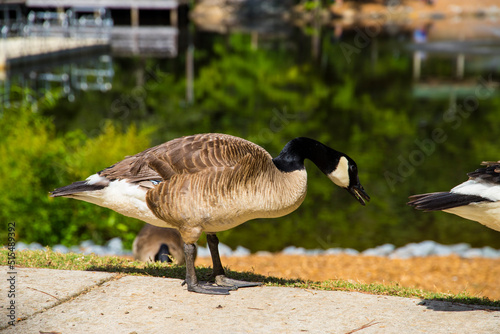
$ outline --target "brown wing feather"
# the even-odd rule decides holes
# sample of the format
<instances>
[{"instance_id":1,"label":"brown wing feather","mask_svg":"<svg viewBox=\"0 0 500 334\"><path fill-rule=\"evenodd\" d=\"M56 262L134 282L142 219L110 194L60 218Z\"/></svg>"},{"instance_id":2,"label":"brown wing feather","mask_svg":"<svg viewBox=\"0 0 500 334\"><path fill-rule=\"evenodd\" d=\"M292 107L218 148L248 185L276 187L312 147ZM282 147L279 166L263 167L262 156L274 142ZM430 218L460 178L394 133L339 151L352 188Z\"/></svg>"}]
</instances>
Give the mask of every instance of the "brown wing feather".
<instances>
[{"instance_id":1,"label":"brown wing feather","mask_svg":"<svg viewBox=\"0 0 500 334\"><path fill-rule=\"evenodd\" d=\"M487 167L479 168L472 172L468 173L469 179L475 180L479 182L496 184L496 185L500 184L500 162L485 161L480 164Z\"/></svg>"},{"instance_id":2,"label":"brown wing feather","mask_svg":"<svg viewBox=\"0 0 500 334\"><path fill-rule=\"evenodd\" d=\"M148 149L133 156L129 156L117 163L105 169L98 173L99 175L111 180L115 180L126 179L134 183L140 183L144 181L156 180L160 180L161 178L155 170L149 167L148 162L145 158L146 157Z\"/></svg>"},{"instance_id":3,"label":"brown wing feather","mask_svg":"<svg viewBox=\"0 0 500 334\"><path fill-rule=\"evenodd\" d=\"M219 167L211 169L206 169L201 172L193 174L178 174L168 180L164 181L154 188L149 190L146 197L146 201L151 211L159 218L179 228L191 219L202 220L206 217L211 220L219 213L219 209L226 207L229 211L246 205L240 202L246 197L258 196L255 192L254 184L263 184L262 179L266 176L265 168L269 166L254 159L249 153L236 167Z\"/></svg>"},{"instance_id":4,"label":"brown wing feather","mask_svg":"<svg viewBox=\"0 0 500 334\"><path fill-rule=\"evenodd\" d=\"M180 172L165 180L153 189L149 190L146 199L148 206L157 217L179 228L192 218L197 220L206 217L213 220L220 207L231 207L236 210L245 203L238 203L245 198L251 198L259 194L253 194L256 190L256 184L264 184L273 173L268 173L269 170L275 170L271 157L263 148L239 138L222 135L213 135L214 137L207 138L203 136L195 139L205 142L201 150L192 151L188 150L183 151L184 159L179 159L169 150L170 154L156 155L156 160L150 166L160 166L162 161ZM191 165L197 165L195 170ZM160 169L155 170L161 174Z\"/></svg>"},{"instance_id":5,"label":"brown wing feather","mask_svg":"<svg viewBox=\"0 0 500 334\"><path fill-rule=\"evenodd\" d=\"M192 174L201 172L207 170L214 170L220 168L235 167L249 154L258 159L272 159L268 152L259 146L243 139L227 135L219 134L201 134L192 136L175 139L151 149L148 153L148 157L149 165L166 179L173 176L170 172L164 173L165 168L161 164L168 165L167 171L171 169L176 174L181 174L185 173Z\"/></svg>"},{"instance_id":6,"label":"brown wing feather","mask_svg":"<svg viewBox=\"0 0 500 334\"><path fill-rule=\"evenodd\" d=\"M98 174L111 180L124 179L137 183L154 180L169 179L175 175L186 173L191 174L200 172L206 169L210 169L226 167L235 167L247 153L257 156L271 158L269 154L259 146L240 138L222 134L202 134L178 138L148 149L135 155L126 157L125 159L102 171Z\"/></svg>"}]
</instances>

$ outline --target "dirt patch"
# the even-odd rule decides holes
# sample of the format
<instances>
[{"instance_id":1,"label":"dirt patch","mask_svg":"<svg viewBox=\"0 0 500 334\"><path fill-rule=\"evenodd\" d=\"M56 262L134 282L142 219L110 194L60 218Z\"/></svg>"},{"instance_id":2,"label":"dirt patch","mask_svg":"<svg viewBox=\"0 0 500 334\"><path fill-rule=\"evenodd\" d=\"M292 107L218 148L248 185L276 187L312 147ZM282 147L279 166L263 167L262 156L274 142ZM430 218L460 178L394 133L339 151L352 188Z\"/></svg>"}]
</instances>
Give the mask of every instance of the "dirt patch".
<instances>
[{"instance_id":1,"label":"dirt patch","mask_svg":"<svg viewBox=\"0 0 500 334\"><path fill-rule=\"evenodd\" d=\"M466 259L455 256L439 257L435 256L406 259L391 259L380 257L340 255L330 255L308 256L275 254L277 255L261 256L253 255L245 257L221 257L223 265L235 271L248 271L259 274L284 278L291 278L318 281L341 279L362 283L397 283L401 286L408 287L414 287L435 292L450 293L468 292L471 296L482 297L487 297L494 300L500 300L500 287L498 286L500 274L500 259L488 259L482 258ZM211 266L211 259L207 257L199 257L195 265Z\"/></svg>"}]
</instances>

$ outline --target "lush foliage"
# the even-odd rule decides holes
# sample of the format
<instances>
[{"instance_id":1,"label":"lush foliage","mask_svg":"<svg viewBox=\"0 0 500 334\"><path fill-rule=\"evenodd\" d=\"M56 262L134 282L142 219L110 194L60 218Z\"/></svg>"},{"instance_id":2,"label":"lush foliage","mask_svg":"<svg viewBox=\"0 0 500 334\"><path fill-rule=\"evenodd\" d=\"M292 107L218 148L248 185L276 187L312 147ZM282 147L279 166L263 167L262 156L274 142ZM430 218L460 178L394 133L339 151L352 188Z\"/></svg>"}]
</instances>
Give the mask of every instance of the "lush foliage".
<instances>
[{"instance_id":1,"label":"lush foliage","mask_svg":"<svg viewBox=\"0 0 500 334\"><path fill-rule=\"evenodd\" d=\"M279 250L289 245L311 248L350 247L360 250L389 242L398 245L429 239L446 244L463 242L500 248L498 233L473 222L443 213L421 213L405 205L410 194L447 190L466 179L466 173L475 169L482 160L498 160L496 137L500 122L495 116L500 104L496 90L485 90L480 79L492 80L483 72L467 73L472 78L479 78L466 95L458 95L456 101L450 105L449 98L432 98L416 94L417 85L411 79L411 55L402 54L402 45L378 42L377 61L372 61L373 50L363 49L347 60L338 43L328 33L323 35L321 59L317 61L298 44L290 46L290 41L276 41L257 49L251 47L250 35L234 34L226 39L217 37L210 40L210 47L195 51L194 100L186 100L185 57L169 60L149 60L117 59L113 89L110 93L89 92L72 103L61 100L35 114L27 107L7 111L1 121L0 151L4 160L1 166L0 186L10 190L0 194L1 220L19 222L18 239L50 245L59 242L67 244L90 238L99 243L116 235L124 238L128 247L141 224L107 210L73 200L49 199L46 193L54 188L79 180L121 159L124 155L136 153L151 144L156 144L179 136L203 132L221 132L241 136L265 147L275 156L287 141L298 136L310 136L350 155L358 164L361 182L373 200L363 208L351 196L328 181L312 164L308 164L309 180L308 195L303 205L293 214L275 220L257 220L220 234L221 241L231 246L242 245L253 250ZM427 63L427 70L440 69L439 61L431 58ZM464 113L464 106L471 101L476 102ZM132 67L141 75L129 76ZM136 130L154 126L155 131ZM354 37L347 34L344 38L348 43ZM444 75L437 70L434 75L438 77Z\"/></svg>"},{"instance_id":2,"label":"lush foliage","mask_svg":"<svg viewBox=\"0 0 500 334\"><path fill-rule=\"evenodd\" d=\"M126 155L147 148L150 144L149 135L150 131L139 131L133 125L123 131L109 123L105 124L97 136L90 138L82 131L76 130L57 136L50 118L42 116L41 112L54 106L43 100L37 105L15 105L5 110L0 120L0 152L2 159L0 166L0 188L4 190L0 195L0 220L4 222L15 221L17 238L26 242L36 241L46 245L60 243L68 245L76 244L85 239L92 239L101 243L119 234L130 242L134 237L141 225L126 218L96 206L71 200L50 198L48 193L55 188L83 179L121 159ZM2 226L2 240L6 240L4 226Z\"/></svg>"}]
</instances>

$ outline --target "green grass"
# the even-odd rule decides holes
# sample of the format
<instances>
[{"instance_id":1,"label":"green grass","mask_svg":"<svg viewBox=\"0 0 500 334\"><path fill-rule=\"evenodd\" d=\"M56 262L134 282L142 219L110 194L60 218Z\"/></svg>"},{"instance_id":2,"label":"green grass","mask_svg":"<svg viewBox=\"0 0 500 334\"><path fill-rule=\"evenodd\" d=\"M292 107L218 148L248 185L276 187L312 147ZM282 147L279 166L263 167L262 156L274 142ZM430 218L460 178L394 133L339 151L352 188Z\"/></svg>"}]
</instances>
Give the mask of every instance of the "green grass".
<instances>
[{"instance_id":1,"label":"green grass","mask_svg":"<svg viewBox=\"0 0 500 334\"><path fill-rule=\"evenodd\" d=\"M21 267L58 269L63 270L74 270L116 272L131 275L139 275L185 279L185 267L163 263L146 263L113 256L82 255L73 253L63 254L47 249L36 251L25 250L16 252L16 266ZM389 284L369 284L355 283L344 280L331 280L320 282L295 279L286 279L269 276L264 276L248 272L238 272L226 270L227 276L236 279L262 282L269 286L281 286L301 288L316 290L343 291L353 291L372 294L445 301L473 305L500 307L500 300L491 300L485 297L481 298L473 297L466 293L450 294L430 292L414 288L401 287L397 283ZM201 277L208 277L211 273L211 268L197 267L197 274ZM8 253L7 249L0 249L0 265L7 265Z\"/></svg>"}]
</instances>

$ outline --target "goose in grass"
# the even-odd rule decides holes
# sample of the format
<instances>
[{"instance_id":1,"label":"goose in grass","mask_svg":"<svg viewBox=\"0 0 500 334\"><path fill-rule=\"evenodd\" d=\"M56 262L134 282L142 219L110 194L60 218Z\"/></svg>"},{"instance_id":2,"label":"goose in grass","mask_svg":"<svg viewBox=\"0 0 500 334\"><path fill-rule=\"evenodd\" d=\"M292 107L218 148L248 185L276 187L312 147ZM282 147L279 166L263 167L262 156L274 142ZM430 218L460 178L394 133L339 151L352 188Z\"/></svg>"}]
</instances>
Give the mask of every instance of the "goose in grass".
<instances>
[{"instance_id":1,"label":"goose in grass","mask_svg":"<svg viewBox=\"0 0 500 334\"><path fill-rule=\"evenodd\" d=\"M223 134L200 134L175 139L128 157L112 166L92 175L86 179L55 190L50 195L54 197L62 196L82 200L106 207L125 215L142 220L152 225L177 229L185 243L186 281L188 291L211 294L226 294L239 287L257 286L261 283L239 281L227 278L219 257L217 232L228 230L252 219L280 217L290 213L299 207L306 195L307 176L303 159L310 159L334 183L350 192L363 206L369 198L359 181L356 163L348 156L330 148L315 140L303 137L292 139L275 159L260 146L240 138ZM207 243L212 256L214 284L197 281L194 264L195 244L204 231L207 236Z\"/></svg>"},{"instance_id":2,"label":"goose in grass","mask_svg":"<svg viewBox=\"0 0 500 334\"><path fill-rule=\"evenodd\" d=\"M184 243L178 230L172 228L160 227L148 224L145 224L134 240L133 245L133 253L136 260L147 262L153 262L157 261L170 263L174 261L176 264L181 265L185 264L184 249Z\"/></svg>"},{"instance_id":3,"label":"goose in grass","mask_svg":"<svg viewBox=\"0 0 500 334\"><path fill-rule=\"evenodd\" d=\"M409 205L424 211L442 211L454 214L464 218L478 222L494 230L500 231L500 161L498 162L483 162L481 165L485 166L467 174L470 179L453 188L448 192L437 192L410 196Z\"/></svg>"}]
</instances>

